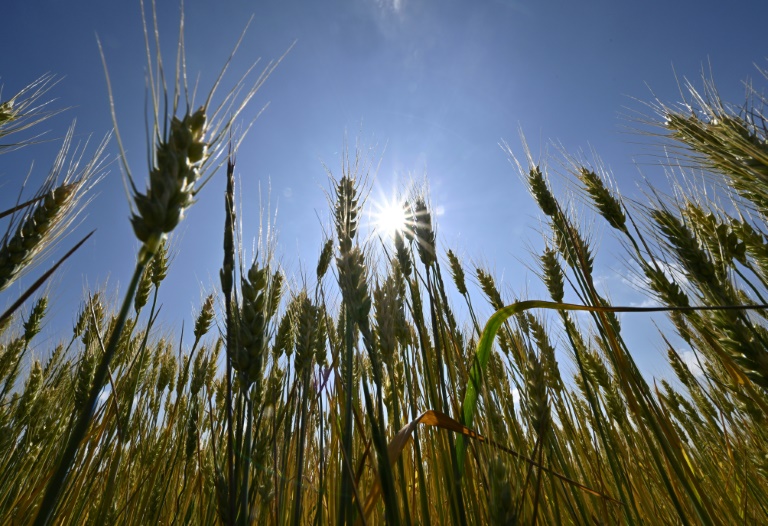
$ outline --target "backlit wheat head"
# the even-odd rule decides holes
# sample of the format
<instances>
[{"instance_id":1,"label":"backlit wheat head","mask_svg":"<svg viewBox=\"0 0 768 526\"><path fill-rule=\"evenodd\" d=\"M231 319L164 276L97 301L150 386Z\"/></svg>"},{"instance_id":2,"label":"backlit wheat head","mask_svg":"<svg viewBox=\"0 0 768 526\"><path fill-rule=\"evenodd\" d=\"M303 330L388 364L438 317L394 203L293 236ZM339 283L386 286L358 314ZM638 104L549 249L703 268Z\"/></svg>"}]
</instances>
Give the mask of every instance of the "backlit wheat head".
<instances>
[{"instance_id":1,"label":"backlit wheat head","mask_svg":"<svg viewBox=\"0 0 768 526\"><path fill-rule=\"evenodd\" d=\"M26 208L26 212L15 221L11 221L4 236L0 240L0 291L5 289L40 259L41 255L52 248L57 240L66 233L84 206L83 199L88 190L98 181L104 160L103 153L108 141L108 136L100 144L91 158L83 163L84 152L85 148L78 146L74 148L74 154L70 155L74 130L74 123L69 129L48 176Z\"/></svg>"},{"instance_id":2,"label":"backlit wheat head","mask_svg":"<svg viewBox=\"0 0 768 526\"><path fill-rule=\"evenodd\" d=\"M131 222L135 235L142 243L145 258L153 255L163 238L175 228L183 218L186 210L193 204L196 195L222 163L223 147L231 133L234 123L256 92L280 61L270 62L252 82L250 76L258 61L251 66L227 94L215 106L213 100L219 86L244 36L243 32L209 92L205 101L196 108L185 81L187 77L184 44L184 18L181 16L173 93L170 104L158 34L157 17L153 16L154 51L151 45L142 1L142 15L148 64L148 80L153 122L152 133L149 139L148 182L144 193L138 189L130 170L117 126L111 87L107 78L116 135L121 152L121 161L133 194ZM235 151L254 121L251 121L230 148ZM152 9L154 16L155 6L153 0ZM181 101L183 95L184 100L183 111Z\"/></svg>"}]
</instances>

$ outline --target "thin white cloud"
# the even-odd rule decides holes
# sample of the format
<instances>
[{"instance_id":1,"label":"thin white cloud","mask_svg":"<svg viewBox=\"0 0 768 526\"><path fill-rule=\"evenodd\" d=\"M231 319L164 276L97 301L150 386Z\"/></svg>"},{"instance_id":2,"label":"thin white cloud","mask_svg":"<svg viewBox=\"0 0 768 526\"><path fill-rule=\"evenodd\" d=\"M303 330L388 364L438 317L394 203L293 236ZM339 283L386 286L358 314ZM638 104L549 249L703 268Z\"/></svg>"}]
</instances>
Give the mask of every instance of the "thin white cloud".
<instances>
[{"instance_id":1,"label":"thin white cloud","mask_svg":"<svg viewBox=\"0 0 768 526\"><path fill-rule=\"evenodd\" d=\"M631 302L629 306L643 308L658 307L660 306L659 302L654 299L647 298L639 302Z\"/></svg>"},{"instance_id":2,"label":"thin white cloud","mask_svg":"<svg viewBox=\"0 0 768 526\"><path fill-rule=\"evenodd\" d=\"M380 10L389 11L398 14L402 13L405 5L405 0L374 0Z\"/></svg>"},{"instance_id":3,"label":"thin white cloud","mask_svg":"<svg viewBox=\"0 0 768 526\"><path fill-rule=\"evenodd\" d=\"M700 378L704 378L704 373L700 365L696 355L693 351L684 351L681 357L683 361L688 367L690 371L695 377Z\"/></svg>"}]
</instances>

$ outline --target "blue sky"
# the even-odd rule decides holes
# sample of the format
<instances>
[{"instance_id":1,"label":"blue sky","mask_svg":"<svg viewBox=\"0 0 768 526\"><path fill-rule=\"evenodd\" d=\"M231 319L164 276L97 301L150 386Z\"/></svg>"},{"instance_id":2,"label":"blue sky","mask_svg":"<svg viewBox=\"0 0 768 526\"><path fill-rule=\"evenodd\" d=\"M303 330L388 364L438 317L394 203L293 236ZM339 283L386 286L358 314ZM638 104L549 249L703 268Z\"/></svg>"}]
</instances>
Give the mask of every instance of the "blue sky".
<instances>
[{"instance_id":1,"label":"blue sky","mask_svg":"<svg viewBox=\"0 0 768 526\"><path fill-rule=\"evenodd\" d=\"M371 190L371 202L404 187L410 178L428 178L442 249L452 248L466 260L488 264L509 295L540 293L527 249L540 246L539 214L498 142L505 140L522 156L518 130L524 131L535 157L543 154L555 142L574 154L595 148L626 194L635 196L643 175L662 184L651 155L653 141L630 131L638 125L625 117L655 95L669 103L680 100L675 74L698 81L702 67L711 68L724 100L743 101L743 79L759 77L754 65L767 66L764 34L758 29L768 14L768 5L761 1L594 2L481 0L334 0L324 1L186 0L186 57L190 76L200 75L200 90L205 93L251 14L255 16L224 87L259 56L265 64L297 43L254 99L245 119L269 103L237 154L246 247L257 234L260 203L277 207L278 256L289 274L312 273L329 217L325 192L329 187L323 163L338 175L345 142L369 148L379 169ZM101 38L113 85L118 121L134 174L142 182L146 165L144 125L145 61L138 0L12 0L4 4L0 80L5 98L48 71L64 78L52 91L57 106L72 108L46 124L53 139L76 117L78 137L96 142L111 129L106 83L95 39ZM129 209L117 163L113 163L84 215L78 231L99 230L51 284L52 314L47 337L57 338L55 329L71 327L85 287L125 288L138 247L128 221ZM174 263L161 294L163 326L176 331L183 321L190 330L202 296L218 285L224 180L221 173L204 190L173 238ZM30 190L45 176L57 146L54 141L0 157L0 210L11 206L34 158ZM618 248L598 224L600 274L615 303L640 303L644 298L628 289L620 274L624 269ZM646 370L653 374L662 371L659 341L649 339L649 322L624 324ZM168 53L173 53L177 32L179 4L162 0L158 8L161 37ZM12 287L0 297L6 303L20 290ZM114 159L118 151L113 140L109 152ZM71 235L61 246L70 246L77 238Z\"/></svg>"}]
</instances>

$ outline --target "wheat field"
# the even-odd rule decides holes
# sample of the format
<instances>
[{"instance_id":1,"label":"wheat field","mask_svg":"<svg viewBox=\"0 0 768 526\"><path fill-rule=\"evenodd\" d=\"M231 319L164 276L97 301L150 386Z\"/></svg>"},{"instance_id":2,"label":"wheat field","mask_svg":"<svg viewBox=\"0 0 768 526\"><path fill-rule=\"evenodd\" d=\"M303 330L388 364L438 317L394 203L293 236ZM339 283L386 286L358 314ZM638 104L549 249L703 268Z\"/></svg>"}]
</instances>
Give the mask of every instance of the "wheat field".
<instances>
[{"instance_id":1,"label":"wheat field","mask_svg":"<svg viewBox=\"0 0 768 526\"><path fill-rule=\"evenodd\" d=\"M763 524L768 522L768 333L765 298L768 293L768 130L757 88L740 107L724 104L710 81L688 86L683 104L648 103L647 123L665 149L676 187L670 195L649 187L646 202L626 201L598 159L591 165L563 155L571 193L554 195L548 169L529 154L509 157L540 212L544 250L530 259L550 297L520 298L501 293L492 272L439 245L429 195L418 187L404 196L404 223L390 240L363 238L360 232L372 162L360 151L347 151L330 179L328 216L335 228L319 241L317 261L305 276L286 275L271 230L262 231L254 259L246 260L240 228L234 152L248 137L230 131L276 64L238 81L214 105L214 90L226 90L226 65L203 105L188 106L184 83L152 78L149 174L133 173L127 164L117 124L112 142L118 146L132 197L131 227L139 244L133 276L119 302L102 288L86 292L71 332L42 349L35 339L50 309L45 284L90 236L67 238L103 172L109 136L88 156L71 148L72 128L66 134L51 172L32 197L0 213L6 231L0 243L0 291L7 306L0 318L0 521L4 524L425 524ZM178 224L194 210L196 193L224 191L218 289L203 300L193 323L194 342L190 347L155 326L165 278L179 263L168 256ZM613 306L595 284L595 247L580 218L591 215L608 226L658 307ZM0 158L35 144L16 141L57 113L45 104L58 80L44 75L0 104L0 140L15 147L0 149ZM641 374L617 313L665 311L670 323L661 330L674 379L652 379ZM36 266L43 272L18 295L12 285ZM159 53L148 57L150 72L158 70ZM695 368L682 354L690 348L699 361Z\"/></svg>"}]
</instances>

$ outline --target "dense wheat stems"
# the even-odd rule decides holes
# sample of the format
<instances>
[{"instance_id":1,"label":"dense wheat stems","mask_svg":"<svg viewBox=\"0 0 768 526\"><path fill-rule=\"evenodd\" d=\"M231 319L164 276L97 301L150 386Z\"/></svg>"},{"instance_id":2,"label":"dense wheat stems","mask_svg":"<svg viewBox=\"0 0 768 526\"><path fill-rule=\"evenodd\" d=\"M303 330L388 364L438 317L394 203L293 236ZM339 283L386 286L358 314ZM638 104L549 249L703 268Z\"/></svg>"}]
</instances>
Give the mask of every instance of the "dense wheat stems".
<instances>
[{"instance_id":1,"label":"dense wheat stems","mask_svg":"<svg viewBox=\"0 0 768 526\"><path fill-rule=\"evenodd\" d=\"M48 524L56 507L59 496L64 487L75 456L86 433L95 409L98 397L105 383L110 364L116 351L140 280L145 268L160 247L166 233L171 231L179 221L184 210L191 203L190 190L196 179L194 175L196 168L192 168L189 174L182 172L204 160L204 151L197 147L205 130L205 116L202 109L195 114L195 119L186 119L182 122L173 117L169 138L158 145L159 165L150 173L150 186L146 195L136 194L136 203L139 213L132 218L133 230L143 244L138 254L136 266L106 348L95 373L89 397L76 422L68 439L58 467L47 488L36 524Z\"/></svg>"},{"instance_id":2,"label":"dense wheat stems","mask_svg":"<svg viewBox=\"0 0 768 526\"><path fill-rule=\"evenodd\" d=\"M45 495L39 509L40 510L35 520L36 525L48 525L53 518L59 498L66 485L70 470L77 452L89 426L108 373L109 366L117 348L121 333L129 312L135 291L142 273L148 262L147 258L140 257L136 265L133 276L126 292L125 298L108 341L106 348L93 376L92 383L88 397L76 420L60 458L57 469L48 483Z\"/></svg>"}]
</instances>

